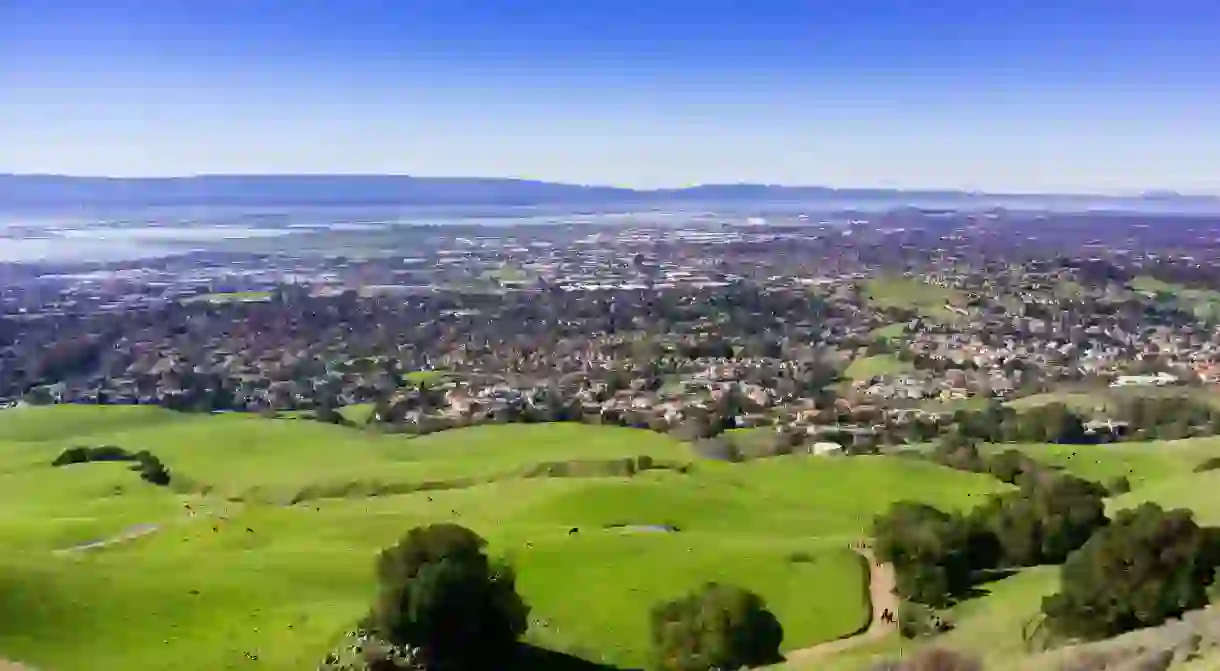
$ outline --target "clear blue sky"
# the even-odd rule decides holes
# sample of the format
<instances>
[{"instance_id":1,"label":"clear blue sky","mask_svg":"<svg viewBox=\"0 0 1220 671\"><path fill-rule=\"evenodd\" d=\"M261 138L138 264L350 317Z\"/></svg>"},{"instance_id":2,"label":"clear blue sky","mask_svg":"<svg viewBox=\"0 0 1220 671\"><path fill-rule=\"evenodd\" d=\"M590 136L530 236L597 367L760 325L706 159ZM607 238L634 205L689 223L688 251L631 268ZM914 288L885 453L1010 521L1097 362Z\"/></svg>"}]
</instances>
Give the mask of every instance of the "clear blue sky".
<instances>
[{"instance_id":1,"label":"clear blue sky","mask_svg":"<svg viewBox=\"0 0 1220 671\"><path fill-rule=\"evenodd\" d=\"M0 0L0 171L108 175L175 175L205 173L391 173L420 175L509 176L647 187L741 181L848 186L915 186L1048 191L1171 189L1220 194L1220 3L1215 0L699 0Z\"/></svg>"}]
</instances>

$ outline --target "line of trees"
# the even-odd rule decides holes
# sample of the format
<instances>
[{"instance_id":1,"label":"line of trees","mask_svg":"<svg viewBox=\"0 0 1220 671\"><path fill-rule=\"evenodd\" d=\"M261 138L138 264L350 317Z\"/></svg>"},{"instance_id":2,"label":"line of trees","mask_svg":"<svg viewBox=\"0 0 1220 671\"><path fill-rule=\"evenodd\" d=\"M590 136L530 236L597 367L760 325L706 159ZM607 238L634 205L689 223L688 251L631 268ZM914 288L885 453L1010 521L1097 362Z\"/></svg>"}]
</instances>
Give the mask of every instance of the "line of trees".
<instances>
[{"instance_id":1,"label":"line of trees","mask_svg":"<svg viewBox=\"0 0 1220 671\"><path fill-rule=\"evenodd\" d=\"M877 556L895 566L898 593L909 613L946 607L970 594L980 580L994 570L1043 565L1062 565L1061 591L1043 600L1044 630L1061 639L1097 639L1157 624L1209 603L1209 591L1220 563L1220 529L1199 527L1188 510L1164 510L1152 504L1119 513L1112 521L1105 513L1106 487L1048 468L1013 450L985 459L972 445L938 450L934 458L948 466L989 473L1019 489L994 496L966 513L947 512L922 504L900 501L873 522ZM924 617L899 618L904 636L914 636L931 632Z\"/></svg>"},{"instance_id":2,"label":"line of trees","mask_svg":"<svg viewBox=\"0 0 1220 671\"><path fill-rule=\"evenodd\" d=\"M51 462L53 467L92 462L106 462L111 461L134 462L130 470L137 472L142 480L158 486L169 486L171 479L170 472L161 460L146 450L131 453L118 446L105 445L96 447L78 446L67 448Z\"/></svg>"},{"instance_id":3,"label":"line of trees","mask_svg":"<svg viewBox=\"0 0 1220 671\"><path fill-rule=\"evenodd\" d=\"M1195 436L1220 434L1220 409L1187 393L1118 397L1108 402L1095 419L1112 421L1111 428L1091 431L1086 427L1092 417L1057 402L1039 406L1020 412L997 401L978 411L960 411L953 416L953 430L966 438L997 443L1033 442L1075 444L1101 443L1124 440L1179 439Z\"/></svg>"}]
</instances>

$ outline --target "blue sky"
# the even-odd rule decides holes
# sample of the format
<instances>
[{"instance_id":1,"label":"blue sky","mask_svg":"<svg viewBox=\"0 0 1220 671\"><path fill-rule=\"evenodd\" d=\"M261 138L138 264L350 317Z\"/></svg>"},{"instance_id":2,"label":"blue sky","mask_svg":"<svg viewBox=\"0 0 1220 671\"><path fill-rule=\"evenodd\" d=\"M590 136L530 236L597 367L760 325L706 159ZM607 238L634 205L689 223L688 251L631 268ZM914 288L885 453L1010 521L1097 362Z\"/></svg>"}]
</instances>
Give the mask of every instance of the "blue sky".
<instances>
[{"instance_id":1,"label":"blue sky","mask_svg":"<svg viewBox=\"0 0 1220 671\"><path fill-rule=\"evenodd\" d=\"M647 187L729 182L1107 192L1167 189L1220 194L1220 3L1213 0L936 0L702 0L0 0L0 171L127 176L214 173L372 173L503 176Z\"/></svg>"}]
</instances>

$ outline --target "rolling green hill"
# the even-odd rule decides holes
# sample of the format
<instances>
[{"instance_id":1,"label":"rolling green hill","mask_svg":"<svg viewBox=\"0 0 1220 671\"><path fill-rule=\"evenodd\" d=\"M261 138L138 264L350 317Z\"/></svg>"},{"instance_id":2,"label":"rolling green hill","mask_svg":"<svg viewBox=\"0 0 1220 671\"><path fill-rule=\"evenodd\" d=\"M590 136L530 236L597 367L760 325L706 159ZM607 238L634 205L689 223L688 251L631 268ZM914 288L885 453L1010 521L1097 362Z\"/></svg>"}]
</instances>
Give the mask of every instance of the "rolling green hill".
<instances>
[{"instance_id":1,"label":"rolling green hill","mask_svg":"<svg viewBox=\"0 0 1220 671\"><path fill-rule=\"evenodd\" d=\"M414 525L453 520L489 538L492 550L517 566L521 591L533 609L530 641L625 669L646 661L648 609L712 578L743 585L765 596L785 626L784 648L798 648L851 633L867 621L863 566L847 548L878 512L900 497L947 507L966 506L1005 486L990 478L894 457L827 459L794 456L737 464L697 461L683 444L647 431L568 424L483 426L410 439L309 422L238 415L190 416L149 408L59 407L0 411L0 622L0 655L54 671L108 668L185 670L311 668L366 609L373 593L372 558ZM169 488L149 486L119 463L90 463L54 468L49 463L66 446L106 444L149 450L166 463L176 478ZM688 472L648 471L632 477L521 477L539 462L620 458L639 455L694 464ZM70 550L76 544L110 538L135 528L147 535L90 551ZM444 480L450 489L409 491Z\"/></svg>"}]
</instances>

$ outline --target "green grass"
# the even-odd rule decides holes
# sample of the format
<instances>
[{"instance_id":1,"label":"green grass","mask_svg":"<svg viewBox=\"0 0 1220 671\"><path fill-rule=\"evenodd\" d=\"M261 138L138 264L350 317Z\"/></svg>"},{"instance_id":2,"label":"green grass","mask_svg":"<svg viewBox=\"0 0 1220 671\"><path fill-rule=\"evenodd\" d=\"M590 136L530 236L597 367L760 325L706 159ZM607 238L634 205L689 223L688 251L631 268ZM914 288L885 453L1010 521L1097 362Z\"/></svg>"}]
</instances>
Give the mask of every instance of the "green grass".
<instances>
[{"instance_id":1,"label":"green grass","mask_svg":"<svg viewBox=\"0 0 1220 671\"><path fill-rule=\"evenodd\" d=\"M1120 476L1126 476L1134 488L1144 487L1190 473L1195 466L1210 457L1220 455L1220 438L1209 437L1172 441L1152 441L1130 442L1101 445L1022 444L1018 445L995 445L990 449L1000 450L1016 448L1043 463L1060 467L1077 476L1103 483Z\"/></svg>"},{"instance_id":2,"label":"green grass","mask_svg":"<svg viewBox=\"0 0 1220 671\"><path fill-rule=\"evenodd\" d=\"M1184 285L1165 282L1149 276L1138 276L1132 280L1131 285L1134 290L1170 296L1178 306L1192 312L1201 320L1212 321L1220 317L1220 292L1212 290L1191 288Z\"/></svg>"},{"instance_id":3,"label":"green grass","mask_svg":"<svg viewBox=\"0 0 1220 671\"><path fill-rule=\"evenodd\" d=\"M845 547L865 532L872 518L896 499L914 499L947 508L964 508L1005 486L991 478L895 457L828 459L792 456L738 464L698 461L690 472L652 471L629 478L516 478L515 474L539 461L608 458L641 455L691 462L687 446L649 431L569 424L484 426L412 438L371 434L328 425L236 415L179 415L151 408L55 408L0 412L0 596L0 655L58 671L97 669L212 671L219 668L295 671L311 667L371 603L373 556L415 525L446 521L467 525L489 539L492 551L517 566L521 591L534 610L530 641L619 667L634 667L646 662L648 611L654 604L711 579L739 584L761 593L785 625L785 648L803 647L851 633L866 621L863 566ZM121 464L82 464L53 469L48 463L65 445L107 443L154 452L177 474L211 490L207 494L148 486ZM61 555L56 549L113 535L140 524L161 524L156 534L99 551ZM453 489L367 497L371 484L410 484L446 478L496 481ZM617 524L670 524L678 533L635 532L605 527ZM213 519L187 517L183 502L228 516L216 533ZM285 505L302 492L325 492L350 494ZM812 561L790 561L800 551Z\"/></svg>"},{"instance_id":4,"label":"green grass","mask_svg":"<svg viewBox=\"0 0 1220 671\"><path fill-rule=\"evenodd\" d=\"M1200 473L1186 473L1160 480L1150 485L1112 499L1109 506L1111 514L1117 510L1134 507L1146 502L1156 503L1166 509L1185 508L1192 510L1197 523L1213 526L1220 525L1220 498L1216 494L1220 485L1220 471L1207 471Z\"/></svg>"},{"instance_id":5,"label":"green grass","mask_svg":"<svg viewBox=\"0 0 1220 671\"><path fill-rule=\"evenodd\" d=\"M772 456L772 449L775 444L776 430L771 426L758 426L760 427L731 429L724 432L724 436L733 442L745 458L757 458L763 456Z\"/></svg>"},{"instance_id":6,"label":"green grass","mask_svg":"<svg viewBox=\"0 0 1220 671\"><path fill-rule=\"evenodd\" d=\"M1133 397L1188 397L1196 401L1212 404L1220 408L1220 394L1209 388L1192 388L1171 386L1162 388L1152 387L1132 387L1081 389L1069 389L1032 395L1008 401L1007 405L1021 411L1054 403L1061 403L1078 412L1091 413L1104 413L1108 406Z\"/></svg>"},{"instance_id":7,"label":"green grass","mask_svg":"<svg viewBox=\"0 0 1220 671\"><path fill-rule=\"evenodd\" d=\"M863 285L863 295L871 303L880 308L896 308L915 309L923 317L944 321L952 321L959 318L946 306L962 302L964 298L962 293L953 289L937 286L917 279L897 276L885 276L870 279Z\"/></svg>"},{"instance_id":8,"label":"green grass","mask_svg":"<svg viewBox=\"0 0 1220 671\"><path fill-rule=\"evenodd\" d=\"M1201 524L1220 525L1220 498L1214 494L1220 486L1220 470L1194 474L1193 467L1210 456L1220 456L1220 438L1199 438L1186 440L1134 442L1109 445L995 445L988 449L1019 449L1042 462L1059 466L1076 475L1102 482L1122 474L1130 478L1134 486L1133 492L1108 500L1109 514L1150 501L1169 508L1190 508ZM901 641L896 635L837 657L803 666L795 664L778 667L790 671L862 671L879 659L899 658L925 646L935 645L972 652L982 657L989 671L1010 671L1038 667L1039 659L1022 638L1022 629L1038 615L1042 598L1059 589L1059 567L1036 567L980 587L986 593L955 606L949 614L956 626L950 633L922 642Z\"/></svg>"},{"instance_id":9,"label":"green grass","mask_svg":"<svg viewBox=\"0 0 1220 671\"><path fill-rule=\"evenodd\" d=\"M1070 280L1055 283L1054 293L1057 297L1071 299L1081 299L1089 293L1087 288L1078 282Z\"/></svg>"},{"instance_id":10,"label":"green grass","mask_svg":"<svg viewBox=\"0 0 1220 671\"><path fill-rule=\"evenodd\" d=\"M374 403L359 403L342 407L338 411L341 416L357 425L365 425L371 418L375 408Z\"/></svg>"},{"instance_id":11,"label":"green grass","mask_svg":"<svg viewBox=\"0 0 1220 671\"><path fill-rule=\"evenodd\" d=\"M649 640L647 609L652 601L675 598L709 580L728 582L759 592L783 624L785 647L796 647L805 642L827 640L854 631L867 623L868 610L860 588L867 576L860 559L842 545L795 538L790 541L728 537L719 533L631 534L582 532L575 540L537 544L516 556L523 569L520 586L535 607L557 624L539 629L534 640L546 646L573 651L598 662L633 666L647 662L638 642ZM813 562L792 562L789 557L796 551L808 553ZM583 588L572 590L573 580Z\"/></svg>"},{"instance_id":12,"label":"green grass","mask_svg":"<svg viewBox=\"0 0 1220 671\"><path fill-rule=\"evenodd\" d=\"M939 643L951 648L973 652L984 658L989 669L998 668L1033 652L1023 640L1022 632L1040 613L1042 598L1059 590L1059 566L1045 566L1025 569L1011 576L982 586L983 596L967 600L951 609L950 616L956 627L939 639Z\"/></svg>"},{"instance_id":13,"label":"green grass","mask_svg":"<svg viewBox=\"0 0 1220 671\"><path fill-rule=\"evenodd\" d=\"M481 274L481 278L486 279L495 280L501 282L526 282L532 279L533 275L525 270L516 266L506 264L497 268L488 270Z\"/></svg>"},{"instance_id":14,"label":"green grass","mask_svg":"<svg viewBox=\"0 0 1220 671\"><path fill-rule=\"evenodd\" d=\"M781 665L776 671L863 671L879 660L904 658L925 647L943 647L974 654L984 660L987 671L1013 671L1038 651L1025 643L1022 633L1030 622L1039 616L1042 598L1059 590L1059 568L1054 566L1025 568L1011 576L979 586L980 595L968 599L951 608L948 615L956 627L947 633L930 639L904 640L895 634L829 660L800 664Z\"/></svg>"},{"instance_id":15,"label":"green grass","mask_svg":"<svg viewBox=\"0 0 1220 671\"><path fill-rule=\"evenodd\" d=\"M407 381L414 384L418 384L422 382L431 385L435 385L443 383L449 380L451 374L446 371L438 370L430 370L428 371L412 371L407 373L404 377Z\"/></svg>"},{"instance_id":16,"label":"green grass","mask_svg":"<svg viewBox=\"0 0 1220 671\"><path fill-rule=\"evenodd\" d=\"M44 407L20 407L0 411L0 442L25 442L66 440L78 435L94 435L123 429L146 428L185 421L189 416L152 406L109 406L103 409L90 405L59 405Z\"/></svg>"},{"instance_id":17,"label":"green grass","mask_svg":"<svg viewBox=\"0 0 1220 671\"><path fill-rule=\"evenodd\" d=\"M888 340L901 339L905 334L906 323L895 323L872 330L869 334L875 338L884 338Z\"/></svg>"},{"instance_id":18,"label":"green grass","mask_svg":"<svg viewBox=\"0 0 1220 671\"><path fill-rule=\"evenodd\" d=\"M854 381L866 381L878 376L891 376L913 372L914 368L912 363L901 361L893 355L885 354L861 357L854 359L844 372L844 376Z\"/></svg>"},{"instance_id":19,"label":"green grass","mask_svg":"<svg viewBox=\"0 0 1220 671\"><path fill-rule=\"evenodd\" d=\"M239 302L256 302L270 300L273 294L268 291L241 291L237 292L210 293L192 297L186 300L193 302L209 302L216 303Z\"/></svg>"}]
</instances>

